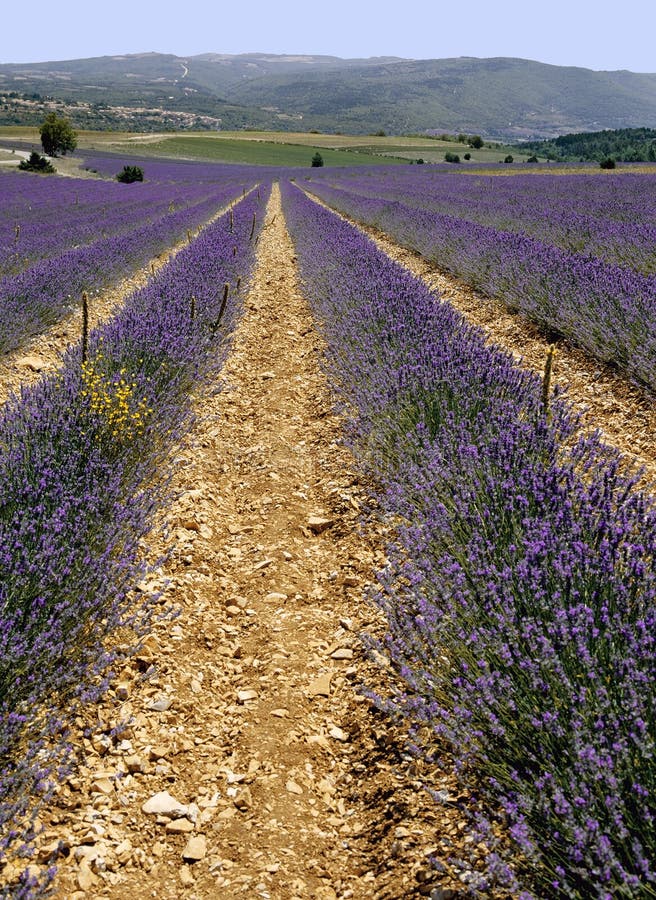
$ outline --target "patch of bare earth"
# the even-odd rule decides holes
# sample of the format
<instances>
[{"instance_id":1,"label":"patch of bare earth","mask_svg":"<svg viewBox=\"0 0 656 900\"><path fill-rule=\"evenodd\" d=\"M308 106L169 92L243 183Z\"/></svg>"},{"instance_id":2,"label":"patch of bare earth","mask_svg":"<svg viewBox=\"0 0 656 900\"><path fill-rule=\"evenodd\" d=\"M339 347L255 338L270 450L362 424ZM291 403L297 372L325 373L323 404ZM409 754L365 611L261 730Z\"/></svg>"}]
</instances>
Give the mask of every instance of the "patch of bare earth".
<instances>
[{"instance_id":1,"label":"patch of bare earth","mask_svg":"<svg viewBox=\"0 0 656 900\"><path fill-rule=\"evenodd\" d=\"M624 374L611 365L594 360L588 353L565 340L545 336L538 327L521 315L511 311L498 300L486 296L468 287L452 276L440 270L420 255L399 245L379 230L365 226L343 216L366 234L389 256L419 277L465 317L468 322L482 329L490 342L511 353L519 364L542 374L550 346L554 345L556 349L551 383L564 389L570 402L582 414L584 425L591 430L600 429L607 443L619 449L645 470L645 482L652 492L656 489L656 448L653 437L656 427L656 405L653 393L647 388L634 383Z\"/></svg>"},{"instance_id":2,"label":"patch of bare earth","mask_svg":"<svg viewBox=\"0 0 656 900\"><path fill-rule=\"evenodd\" d=\"M236 331L221 385L196 398L200 421L176 459L175 480L180 498L166 511L172 552L163 570L145 590L163 590L162 602L179 612L177 619L159 622L137 656L119 673L108 696L91 712L97 731L88 739L77 736L77 769L42 816L38 860L58 864L57 897L145 900L231 898L397 900L416 897L454 898L472 873L454 872L447 861L465 840L461 801L451 776L405 755L403 734L361 694L363 682L387 694L394 676L380 659L375 666L366 656L357 634L382 628L376 610L363 598L366 584L383 561L384 526L361 521L367 493L353 473L353 462L340 442L340 424L320 364L322 348L307 304L299 292L292 248L275 185L244 316ZM437 805L421 787L424 779L445 798ZM445 868L439 879L427 857L442 858Z\"/></svg>"},{"instance_id":3,"label":"patch of bare earth","mask_svg":"<svg viewBox=\"0 0 656 900\"><path fill-rule=\"evenodd\" d=\"M82 330L82 302L80 297L75 300L75 308L64 318L40 334L36 335L18 349L0 356L0 404L6 402L12 392L18 392L21 386L27 386L39 380L42 375L55 370L60 366L62 357L69 346L80 341ZM91 295L88 302L89 318L89 329L94 328L110 318L124 303L128 296L145 286L153 275L175 255L188 244L190 238L186 237L170 248L157 255L145 265L128 277L102 291ZM204 228L225 213L233 204L228 204L192 233L197 234Z\"/></svg>"}]
</instances>

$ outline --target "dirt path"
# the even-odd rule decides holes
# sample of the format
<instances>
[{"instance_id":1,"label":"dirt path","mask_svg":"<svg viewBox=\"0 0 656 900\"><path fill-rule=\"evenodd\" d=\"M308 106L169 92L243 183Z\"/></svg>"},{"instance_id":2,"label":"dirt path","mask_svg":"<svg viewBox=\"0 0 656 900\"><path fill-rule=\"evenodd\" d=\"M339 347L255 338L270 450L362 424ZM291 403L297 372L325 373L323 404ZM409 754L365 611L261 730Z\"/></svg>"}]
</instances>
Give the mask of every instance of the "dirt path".
<instances>
[{"instance_id":1,"label":"dirt path","mask_svg":"<svg viewBox=\"0 0 656 900\"><path fill-rule=\"evenodd\" d=\"M645 475L653 491L656 484L656 445L652 437L656 431L656 405L653 394L645 388L635 384L615 368L592 359L587 353L564 340L557 340L552 383L565 389L571 402L581 412L588 427L602 431L608 443L620 449L645 469ZM451 276L436 269L434 265L415 252L402 247L378 230L362 225L346 216L342 216L373 239L384 252L420 278L460 312L469 322L482 328L491 342L511 353L519 364L542 374L551 341L546 338L535 325L520 315L509 311L501 302L478 293ZM322 202L310 195L315 202Z\"/></svg>"},{"instance_id":2,"label":"dirt path","mask_svg":"<svg viewBox=\"0 0 656 900\"><path fill-rule=\"evenodd\" d=\"M158 625L138 658L120 673L106 701L92 712L101 726L91 740L80 740L78 771L59 791L56 806L44 813L38 859L59 865L58 896L70 900L92 897L115 900L241 898L284 900L401 900L421 896L454 898L473 873L450 871L447 859L462 840L464 828L452 779L404 755L402 735L359 692L362 681L389 691L388 674L365 658L357 632L380 627L372 607L362 599L364 585L383 560L381 526L360 530L363 490L352 474L350 457L339 444L340 429L319 364L321 347L307 305L298 292L292 249L275 185L251 291L223 376L223 389L198 399L204 420L178 456L175 479L181 498L167 513L173 551L170 563L148 589L164 589L163 601L180 611L177 620ZM419 786L423 777L446 799L439 808ZM440 881L427 864L428 855L441 857L446 867Z\"/></svg>"},{"instance_id":3,"label":"dirt path","mask_svg":"<svg viewBox=\"0 0 656 900\"><path fill-rule=\"evenodd\" d=\"M24 345L16 350L0 356L0 404L4 403L12 392L18 391L21 385L28 385L37 381L43 374L58 368L63 354L68 347L80 339L82 328L82 308L81 303L70 314L42 333L35 336ZM132 293L144 287L152 276L175 255L189 243L186 237L172 247L163 251L128 277L89 298L89 327L94 328L111 317ZM196 235L243 198L239 198L223 207L202 225L194 229L192 233Z\"/></svg>"}]
</instances>

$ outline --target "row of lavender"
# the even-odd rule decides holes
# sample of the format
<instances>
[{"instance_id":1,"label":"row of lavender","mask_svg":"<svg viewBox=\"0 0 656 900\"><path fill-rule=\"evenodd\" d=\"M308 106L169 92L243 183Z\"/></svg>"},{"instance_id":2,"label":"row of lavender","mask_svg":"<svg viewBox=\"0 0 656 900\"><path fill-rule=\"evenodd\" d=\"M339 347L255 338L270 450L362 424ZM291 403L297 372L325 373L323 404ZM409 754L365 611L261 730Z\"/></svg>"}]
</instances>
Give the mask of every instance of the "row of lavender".
<instances>
[{"instance_id":1,"label":"row of lavender","mask_svg":"<svg viewBox=\"0 0 656 900\"><path fill-rule=\"evenodd\" d=\"M314 182L311 191L334 208L359 221L382 230L403 245L410 248L484 293L498 298L510 308L521 312L549 332L562 335L581 346L600 360L613 363L652 388L656 386L656 274L647 276L626 268L609 264L597 258L567 252L520 233L502 231L470 221L415 208L404 203L368 197Z\"/></svg>"},{"instance_id":2,"label":"row of lavender","mask_svg":"<svg viewBox=\"0 0 656 900\"><path fill-rule=\"evenodd\" d=\"M328 344L328 367L350 420L350 441L365 473L379 485L379 503L399 526L376 596L390 623L384 646L403 679L394 706L408 718L421 753L448 747L467 795L474 848L487 844L486 861L461 860L472 888L501 897L507 888L523 898L656 897L656 646L656 508L638 490L623 461L594 437L585 437L573 412L562 398L543 399L541 379L514 366L509 356L485 344L484 336L354 228L289 185L284 190L287 219L297 248L303 281Z\"/></svg>"},{"instance_id":3,"label":"row of lavender","mask_svg":"<svg viewBox=\"0 0 656 900\"><path fill-rule=\"evenodd\" d=\"M30 838L18 826L29 814L34 797L51 790L58 766L66 764L63 712L99 692L109 659L105 638L121 625L139 634L151 616L152 598L135 599L133 587L144 572L144 540L153 524L153 513L166 494L166 469L171 448L190 423L190 392L219 369L226 352L226 340L240 310L240 279L246 280L253 262L254 222L262 222L262 201L253 192L234 209L209 227L154 277L149 285L131 296L120 314L93 332L87 345L70 348L60 373L45 379L8 404L0 417L0 700L0 863L7 850ZM35 897L41 888L28 879L0 890L1 897ZM227 303L224 284L231 284Z\"/></svg>"},{"instance_id":4,"label":"row of lavender","mask_svg":"<svg viewBox=\"0 0 656 900\"><path fill-rule=\"evenodd\" d=\"M128 231L139 225L154 221L167 213L207 200L216 185L198 184L173 185L148 182L136 185L122 185L115 181L51 178L12 171L2 174L0 182L2 205L0 212L0 275L11 275L24 270L36 261L78 246L95 242L100 236L109 237Z\"/></svg>"},{"instance_id":5,"label":"row of lavender","mask_svg":"<svg viewBox=\"0 0 656 900\"><path fill-rule=\"evenodd\" d=\"M203 223L222 206L242 195L245 190L242 171L215 166L215 180L204 182L202 189L174 187L165 182L153 187L144 198L145 214L140 217L134 216L128 231L122 226L130 219L131 199L125 212L119 203L101 213L106 197L107 185L103 182L91 181L67 182L67 190L60 186L53 192L62 200L84 189L90 198L97 192L101 206L88 205L88 231L90 239L95 228L95 239L69 250L65 222L61 232L61 245L52 255L38 260L22 272L0 278L0 352L6 352L22 345L29 337L53 324L79 305L82 291L93 292L106 288L114 281L126 275ZM142 190L144 185L117 185L113 187L126 197ZM39 196L44 179L27 176L25 183ZM153 216L147 206L148 202L154 204Z\"/></svg>"},{"instance_id":6,"label":"row of lavender","mask_svg":"<svg viewBox=\"0 0 656 900\"><path fill-rule=\"evenodd\" d=\"M408 171L404 166L386 170L370 170L366 173L341 172L338 178L323 176L328 182L363 196L399 201L405 205L475 222L498 230L520 232L569 252L597 256L610 263L631 268L645 274L656 273L656 176L648 173L553 175L480 176L441 173L432 167Z\"/></svg>"}]
</instances>

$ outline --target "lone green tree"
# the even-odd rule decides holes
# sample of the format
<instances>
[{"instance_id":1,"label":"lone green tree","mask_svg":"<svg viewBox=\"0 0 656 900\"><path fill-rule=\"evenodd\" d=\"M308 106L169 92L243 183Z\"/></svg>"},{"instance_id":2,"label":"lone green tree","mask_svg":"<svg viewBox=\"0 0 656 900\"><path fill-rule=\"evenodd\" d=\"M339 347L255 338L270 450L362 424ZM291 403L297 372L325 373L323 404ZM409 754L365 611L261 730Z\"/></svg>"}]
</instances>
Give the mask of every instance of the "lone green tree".
<instances>
[{"instance_id":1,"label":"lone green tree","mask_svg":"<svg viewBox=\"0 0 656 900\"><path fill-rule=\"evenodd\" d=\"M65 155L69 151L73 151L77 145L77 137L68 119L59 116L54 112L49 112L40 127L41 142L44 152L49 156Z\"/></svg>"},{"instance_id":2,"label":"lone green tree","mask_svg":"<svg viewBox=\"0 0 656 900\"><path fill-rule=\"evenodd\" d=\"M313 156L311 162L311 167L322 167L324 164L323 156L317 151Z\"/></svg>"}]
</instances>

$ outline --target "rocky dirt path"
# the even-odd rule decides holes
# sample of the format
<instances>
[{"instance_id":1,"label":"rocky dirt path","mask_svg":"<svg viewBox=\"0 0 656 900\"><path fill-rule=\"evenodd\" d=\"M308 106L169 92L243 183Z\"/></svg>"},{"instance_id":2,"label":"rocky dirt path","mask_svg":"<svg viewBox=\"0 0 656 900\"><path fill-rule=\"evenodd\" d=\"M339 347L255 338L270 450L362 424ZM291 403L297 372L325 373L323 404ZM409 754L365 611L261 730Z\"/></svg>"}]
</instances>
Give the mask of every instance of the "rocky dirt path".
<instances>
[{"instance_id":1,"label":"rocky dirt path","mask_svg":"<svg viewBox=\"0 0 656 900\"><path fill-rule=\"evenodd\" d=\"M21 385L28 385L37 381L43 374L58 368L63 354L68 347L79 340L82 332L82 307L80 302L69 315L40 334L36 335L21 348L0 356L0 404L5 403L10 394L19 390ZM122 305L130 294L144 287L152 276L175 255L189 243L189 236L154 257L145 265L121 281L89 297L89 328L94 328L111 317ZM239 198L221 208L202 225L194 229L192 234L196 235L243 198Z\"/></svg>"},{"instance_id":2,"label":"rocky dirt path","mask_svg":"<svg viewBox=\"0 0 656 900\"><path fill-rule=\"evenodd\" d=\"M645 476L652 492L656 491L656 445L652 437L656 431L656 405L653 393L645 387L636 384L614 367L594 360L584 351L563 339L552 341L527 319L510 311L499 301L476 292L452 276L440 270L417 253L400 246L379 230L362 225L346 216L342 216L374 240L385 253L425 281L427 285L458 310L471 324L481 327L491 342L511 353L519 364L542 374L550 346L554 344L556 348L552 381L566 391L569 399L582 414L587 428L601 430L608 443L618 448L645 470Z\"/></svg>"},{"instance_id":3,"label":"rocky dirt path","mask_svg":"<svg viewBox=\"0 0 656 900\"><path fill-rule=\"evenodd\" d=\"M386 692L393 674L366 659L357 632L381 628L373 608L362 597L374 568L384 562L382 525L360 526L366 494L352 472L352 462L340 442L340 427L320 365L321 345L307 305L298 290L292 249L275 185L244 318L238 327L220 388L197 399L201 421L178 456L175 479L180 498L167 512L172 554L162 573L143 589L162 589L162 602L180 613L174 621L161 621L137 657L119 673L107 699L92 712L98 728L90 739L79 739L78 770L59 790L55 805L43 814L38 860L58 864L57 896L69 900L260 898L275 900L404 900L415 897L454 898L471 873L450 871L448 858L462 841L464 829L457 790L449 774L429 770L404 754L403 735L361 695L363 681ZM420 788L423 778L445 799L440 807ZM429 855L444 859L441 880L426 862Z\"/></svg>"}]
</instances>

